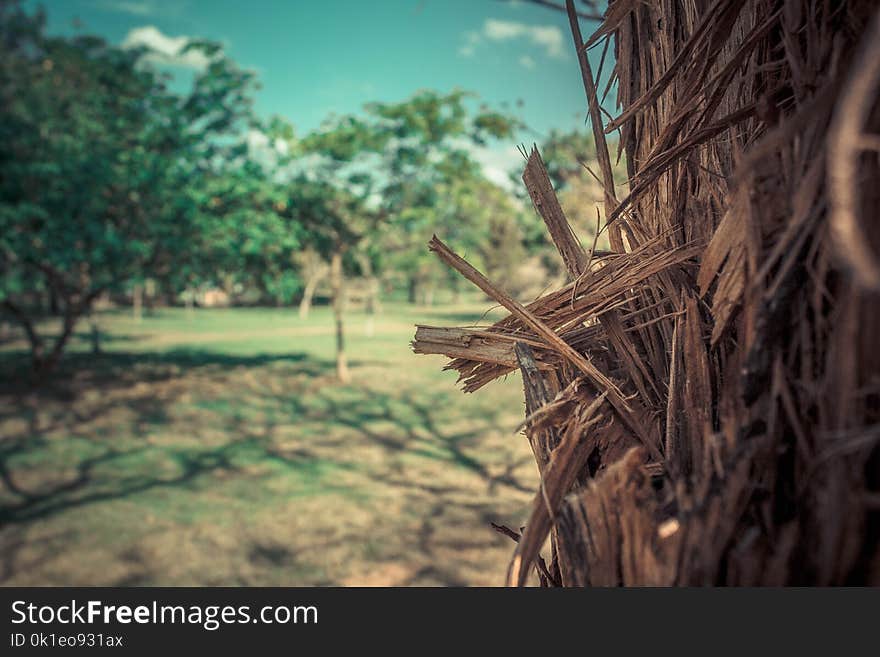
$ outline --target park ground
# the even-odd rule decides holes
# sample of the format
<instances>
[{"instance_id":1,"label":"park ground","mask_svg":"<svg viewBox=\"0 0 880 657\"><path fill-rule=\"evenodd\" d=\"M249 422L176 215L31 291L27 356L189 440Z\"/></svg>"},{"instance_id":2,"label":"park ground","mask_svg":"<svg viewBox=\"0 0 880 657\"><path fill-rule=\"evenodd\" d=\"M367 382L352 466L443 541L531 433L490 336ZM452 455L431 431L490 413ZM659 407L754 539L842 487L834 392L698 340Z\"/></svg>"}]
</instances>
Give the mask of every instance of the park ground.
<instances>
[{"instance_id":1,"label":"park ground","mask_svg":"<svg viewBox=\"0 0 880 657\"><path fill-rule=\"evenodd\" d=\"M485 303L432 308L387 304L368 337L366 316L352 311L347 323L353 382L342 387L334 381L332 317L320 306L304 321L292 309L157 309L136 322L128 310L101 313L102 354L92 355L87 324L83 324L58 374L37 390L27 384L24 343L12 341L0 348L0 585L501 585L513 543L492 530L490 521L517 527L523 522L537 477L525 438L514 431L522 417L522 392L516 375L469 396L456 389L454 372L441 372L443 357L414 356L408 347L416 322L461 326L480 320Z\"/></svg>"}]
</instances>

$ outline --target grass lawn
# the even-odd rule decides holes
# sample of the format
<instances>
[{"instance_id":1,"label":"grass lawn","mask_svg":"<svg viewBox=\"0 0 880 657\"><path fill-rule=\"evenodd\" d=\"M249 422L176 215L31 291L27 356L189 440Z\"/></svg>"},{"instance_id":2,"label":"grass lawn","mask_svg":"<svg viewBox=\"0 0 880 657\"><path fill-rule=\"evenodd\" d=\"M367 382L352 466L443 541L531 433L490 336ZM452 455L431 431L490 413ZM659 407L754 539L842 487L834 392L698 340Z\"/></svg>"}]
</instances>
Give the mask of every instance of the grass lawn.
<instances>
[{"instance_id":1,"label":"grass lawn","mask_svg":"<svg viewBox=\"0 0 880 657\"><path fill-rule=\"evenodd\" d=\"M59 373L39 391L23 381L24 343L0 345L0 584L13 585L490 585L502 583L513 543L491 530L490 521L520 526L537 481L526 439L513 433L522 416L522 393L517 375L466 396L455 387L455 373L440 371L444 358L413 355L409 348L414 323L469 324L479 320L486 303L434 308L388 305L376 320L374 337L365 335L366 317L353 311L347 324L353 384L341 387L333 381L334 340L329 309L317 307L305 322L292 309L160 309L136 323L125 310L102 313L103 354L92 355L85 323Z\"/></svg>"}]
</instances>

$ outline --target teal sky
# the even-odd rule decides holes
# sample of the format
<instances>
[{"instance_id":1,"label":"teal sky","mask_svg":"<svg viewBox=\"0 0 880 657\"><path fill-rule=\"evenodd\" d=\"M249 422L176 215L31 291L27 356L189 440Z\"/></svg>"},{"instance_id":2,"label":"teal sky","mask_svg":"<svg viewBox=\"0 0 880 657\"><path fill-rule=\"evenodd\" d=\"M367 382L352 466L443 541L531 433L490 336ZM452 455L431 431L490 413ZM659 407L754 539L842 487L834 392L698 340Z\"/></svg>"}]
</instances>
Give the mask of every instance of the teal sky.
<instances>
[{"instance_id":1,"label":"teal sky","mask_svg":"<svg viewBox=\"0 0 880 657\"><path fill-rule=\"evenodd\" d=\"M569 129L584 125L585 100L565 14L526 3L495 0L242 0L43 0L51 32L69 34L76 30L98 34L115 43L151 43L168 52L166 60L184 68L198 66L198 61L174 58L174 50L188 38L205 38L222 42L227 53L243 67L257 72L263 88L257 94L257 111L263 116L280 114L293 123L299 135L316 127L330 113L357 112L366 101L400 101L419 89L430 88L446 91L458 87L475 92L493 107L504 105L530 126L508 144L500 144L485 158L515 159L515 144L537 142L552 128ZM584 34L590 33L593 24L583 23Z\"/></svg>"}]
</instances>

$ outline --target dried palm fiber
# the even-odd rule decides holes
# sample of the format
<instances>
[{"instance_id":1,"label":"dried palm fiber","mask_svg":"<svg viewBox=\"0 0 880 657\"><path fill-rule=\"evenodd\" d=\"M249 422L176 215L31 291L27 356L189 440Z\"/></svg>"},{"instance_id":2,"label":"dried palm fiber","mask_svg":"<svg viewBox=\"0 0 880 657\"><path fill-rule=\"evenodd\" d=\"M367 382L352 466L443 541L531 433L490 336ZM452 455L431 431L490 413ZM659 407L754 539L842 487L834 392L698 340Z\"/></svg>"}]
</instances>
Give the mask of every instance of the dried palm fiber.
<instances>
[{"instance_id":1,"label":"dried palm fiber","mask_svg":"<svg viewBox=\"0 0 880 657\"><path fill-rule=\"evenodd\" d=\"M618 131L630 174L625 192L612 186L593 79L571 1L567 2L600 154L599 163L606 189L605 216L614 254L597 260L581 246L559 207L536 148L529 159L523 180L571 275L571 284L522 307L434 238L430 247L512 313L487 329L417 328L414 351L446 354L469 392L519 367L526 391L526 430L542 479L510 566L509 583L523 584L549 534L550 564L541 571L541 583L569 585L689 585L880 584L880 161L880 10L873 1L614 0L587 46L612 41L620 112L603 127Z\"/></svg>"}]
</instances>

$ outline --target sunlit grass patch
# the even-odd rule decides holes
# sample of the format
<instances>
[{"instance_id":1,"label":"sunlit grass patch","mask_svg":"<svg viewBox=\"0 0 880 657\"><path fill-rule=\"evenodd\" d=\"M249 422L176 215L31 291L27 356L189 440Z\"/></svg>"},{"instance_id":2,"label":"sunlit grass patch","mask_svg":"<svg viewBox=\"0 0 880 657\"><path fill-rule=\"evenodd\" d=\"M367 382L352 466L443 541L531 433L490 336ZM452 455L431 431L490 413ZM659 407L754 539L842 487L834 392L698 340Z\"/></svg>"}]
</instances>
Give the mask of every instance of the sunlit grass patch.
<instances>
[{"instance_id":1,"label":"sunlit grass patch","mask_svg":"<svg viewBox=\"0 0 880 657\"><path fill-rule=\"evenodd\" d=\"M0 489L1 543L13 557L3 583L130 584L329 584L382 580L411 584L499 583L511 547L488 527L489 519L516 525L524 515L535 479L525 438L513 434L522 397L517 378L492 385L489 395L464 395L455 388L455 373L441 371L443 358L417 358L408 350L414 322L432 314L438 323L478 321L482 313L479 304L429 311L391 304L376 318L373 338L363 330L364 315L353 311L347 322L353 383L343 387L334 382L332 322L328 309L318 307L305 322L289 309L158 310L136 323L128 312L114 311L101 316L103 354L91 355L86 341L77 339L57 378L43 391L8 385L0 399L2 458L9 477ZM23 347L14 342L3 347L7 357Z\"/></svg>"}]
</instances>

